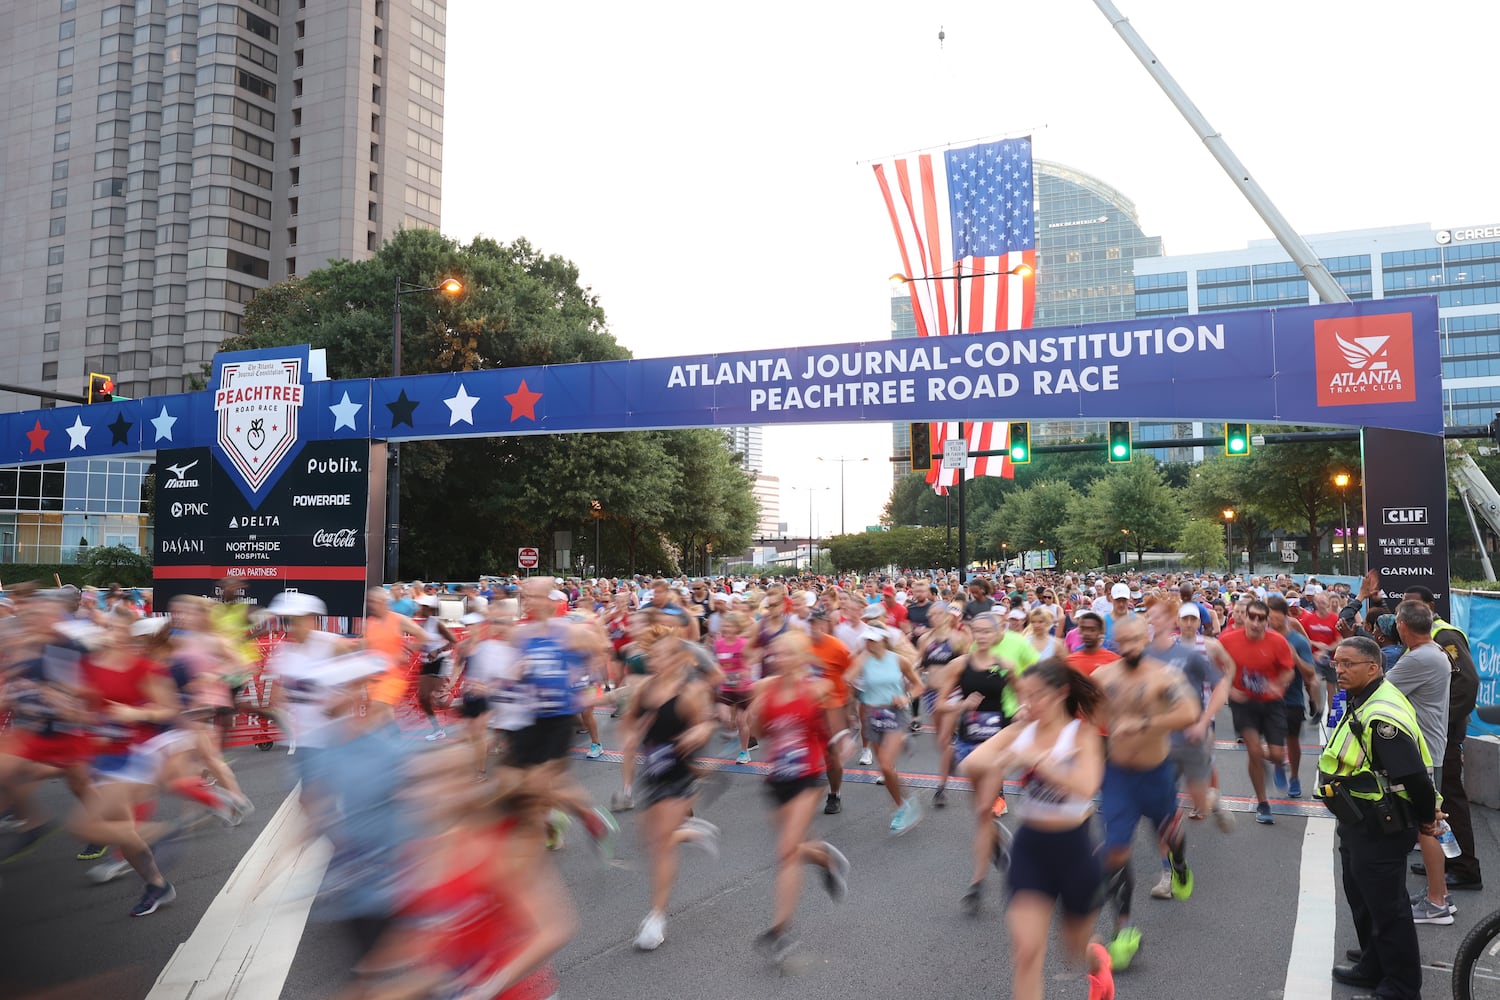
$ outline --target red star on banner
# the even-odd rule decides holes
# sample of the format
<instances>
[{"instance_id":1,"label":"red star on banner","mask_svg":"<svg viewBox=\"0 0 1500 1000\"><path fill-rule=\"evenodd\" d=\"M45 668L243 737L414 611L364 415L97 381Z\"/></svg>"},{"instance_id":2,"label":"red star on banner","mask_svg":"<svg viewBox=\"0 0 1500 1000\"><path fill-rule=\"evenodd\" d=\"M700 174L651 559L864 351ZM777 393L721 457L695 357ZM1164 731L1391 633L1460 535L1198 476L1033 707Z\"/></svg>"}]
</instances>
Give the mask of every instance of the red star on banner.
<instances>
[{"instance_id":1,"label":"red star on banner","mask_svg":"<svg viewBox=\"0 0 1500 1000\"><path fill-rule=\"evenodd\" d=\"M517 391L503 397L511 406L510 422L515 422L521 415L535 422L535 411L536 403L541 399L543 394L531 391L523 378Z\"/></svg>"},{"instance_id":2,"label":"red star on banner","mask_svg":"<svg viewBox=\"0 0 1500 1000\"><path fill-rule=\"evenodd\" d=\"M45 441L50 432L42 427L38 418L33 429L24 433L30 443L28 453L45 452Z\"/></svg>"}]
</instances>

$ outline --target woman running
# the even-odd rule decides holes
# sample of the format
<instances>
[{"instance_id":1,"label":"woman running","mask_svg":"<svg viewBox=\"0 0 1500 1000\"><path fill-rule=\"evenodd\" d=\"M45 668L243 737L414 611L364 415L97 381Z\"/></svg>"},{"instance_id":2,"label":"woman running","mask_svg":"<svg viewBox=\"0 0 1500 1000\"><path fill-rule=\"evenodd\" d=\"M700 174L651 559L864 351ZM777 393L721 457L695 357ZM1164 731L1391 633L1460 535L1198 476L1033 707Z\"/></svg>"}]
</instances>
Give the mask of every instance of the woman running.
<instances>
[{"instance_id":1,"label":"woman running","mask_svg":"<svg viewBox=\"0 0 1500 1000\"><path fill-rule=\"evenodd\" d=\"M1030 609L1026 637L1038 654L1039 659L1050 659L1056 657L1066 658L1067 648L1055 633L1055 620L1051 611L1041 605Z\"/></svg>"},{"instance_id":2,"label":"woman running","mask_svg":"<svg viewBox=\"0 0 1500 1000\"><path fill-rule=\"evenodd\" d=\"M686 844L699 847L712 857L717 857L718 827L691 816L698 783L690 758L712 736L715 726L712 714L713 692L681 642L657 640L649 656L652 674L634 690L625 718L626 724L639 732L642 759L636 774L633 793L649 855L651 875L651 907L640 926L634 946L643 951L656 950L664 941L666 912L677 870L677 845Z\"/></svg>"},{"instance_id":3,"label":"woman running","mask_svg":"<svg viewBox=\"0 0 1500 1000\"><path fill-rule=\"evenodd\" d=\"M896 765L907 734L908 711L911 699L922 692L922 683L915 671L916 652L902 641L900 652L896 649L899 632L889 626L869 625L864 630L865 648L857 657L848 674L850 686L858 690L860 703L865 706L865 725L867 742L876 748L875 757L887 791L896 806L890 825L892 833L904 834L921 819L921 809L916 799L904 795Z\"/></svg>"},{"instance_id":4,"label":"woman running","mask_svg":"<svg viewBox=\"0 0 1500 1000\"><path fill-rule=\"evenodd\" d=\"M836 902L845 897L849 860L828 842L808 840L807 835L826 776L824 756L830 738L825 704L834 687L827 681L814 678L821 665L806 635L788 632L773 643L778 673L757 683L748 715L750 727L769 745L767 788L776 805L777 863L772 926L756 942L777 964L782 963L795 945L788 932L801 891L804 864L823 868L825 888Z\"/></svg>"},{"instance_id":5,"label":"woman running","mask_svg":"<svg viewBox=\"0 0 1500 1000\"><path fill-rule=\"evenodd\" d=\"M977 616L970 625L975 643L970 652L954 660L946 672L938 697L938 711L947 717L952 735L950 755L954 763L961 764L980 746L997 735L1007 725L1017 710L1018 699L1013 688L1015 665L998 657L994 651L1000 636L999 620L988 613ZM994 803L1003 799L1004 773L986 771L973 781L973 806L976 824L972 855L972 879L961 901L969 914L978 914L985 876L991 863L1000 868L1004 863L1006 833L998 821Z\"/></svg>"},{"instance_id":6,"label":"woman running","mask_svg":"<svg viewBox=\"0 0 1500 1000\"><path fill-rule=\"evenodd\" d=\"M728 724L737 730L740 749L735 763L750 764L750 742L752 735L747 719L747 710L757 677L754 668L756 664L747 654L749 641L748 635L749 621L743 613L729 612L722 617L720 623L721 633L713 642L714 653L724 678L717 699L725 707Z\"/></svg>"},{"instance_id":7,"label":"woman running","mask_svg":"<svg viewBox=\"0 0 1500 1000\"><path fill-rule=\"evenodd\" d=\"M923 699L934 722L939 758L939 785L933 796L932 805L943 809L946 805L946 787L953 765L953 731L957 716L950 712L939 712L939 696L951 663L960 656L968 641L962 622L962 609L940 601L933 604L928 613L929 629L921 638L918 648L922 673L921 678L926 688Z\"/></svg>"},{"instance_id":8,"label":"woman running","mask_svg":"<svg viewBox=\"0 0 1500 1000\"><path fill-rule=\"evenodd\" d=\"M423 647L418 688L419 706L428 720L430 731L424 738L430 742L446 738L446 732L435 716L435 699L445 686L450 665L449 652L456 644L456 638L438 616L441 601L434 595L425 595L417 599L417 609L413 622L421 627L426 635Z\"/></svg>"},{"instance_id":9,"label":"woman running","mask_svg":"<svg viewBox=\"0 0 1500 1000\"><path fill-rule=\"evenodd\" d=\"M1018 772L1025 793L1016 811L1022 820L1013 844L1009 878L1011 900L1007 915L1013 954L1013 999L1038 1000L1043 997L1043 974L1049 928L1059 901L1063 910L1062 939L1069 960L1087 967L1090 1000L1111 1000L1115 996L1110 957L1103 944L1089 940L1101 907L1103 875L1089 820L1104 777L1103 744L1094 727L1081 721L1100 701L1103 693L1089 678L1069 668L1063 660L1053 659L1036 664L1015 681L1024 703L1026 723L1011 726L971 753L962 770L976 782Z\"/></svg>"}]
</instances>

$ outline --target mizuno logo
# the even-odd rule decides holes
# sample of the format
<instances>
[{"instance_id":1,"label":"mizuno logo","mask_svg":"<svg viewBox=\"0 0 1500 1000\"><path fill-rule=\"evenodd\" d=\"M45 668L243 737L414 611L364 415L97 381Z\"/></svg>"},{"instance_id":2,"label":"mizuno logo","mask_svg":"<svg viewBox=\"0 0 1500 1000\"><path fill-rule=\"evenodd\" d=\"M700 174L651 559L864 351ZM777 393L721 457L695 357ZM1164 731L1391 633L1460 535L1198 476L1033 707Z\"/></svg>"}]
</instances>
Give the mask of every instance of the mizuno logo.
<instances>
[{"instance_id":1,"label":"mizuno logo","mask_svg":"<svg viewBox=\"0 0 1500 1000\"><path fill-rule=\"evenodd\" d=\"M166 467L179 479L184 478L186 473L198 464L198 459L194 461L182 466L175 465Z\"/></svg>"}]
</instances>

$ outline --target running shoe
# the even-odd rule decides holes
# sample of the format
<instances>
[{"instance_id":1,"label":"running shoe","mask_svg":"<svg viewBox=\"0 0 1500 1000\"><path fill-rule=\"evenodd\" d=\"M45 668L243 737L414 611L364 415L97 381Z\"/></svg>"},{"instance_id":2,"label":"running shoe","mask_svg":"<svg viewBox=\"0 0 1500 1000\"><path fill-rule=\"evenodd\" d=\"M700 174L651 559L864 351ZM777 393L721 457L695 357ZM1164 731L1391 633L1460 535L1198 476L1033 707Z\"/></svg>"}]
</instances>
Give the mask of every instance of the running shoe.
<instances>
[{"instance_id":1,"label":"running shoe","mask_svg":"<svg viewBox=\"0 0 1500 1000\"><path fill-rule=\"evenodd\" d=\"M1410 896L1410 902L1414 907L1421 901L1428 897L1424 889ZM1452 897L1451 893L1445 895L1445 903L1450 913L1456 916L1458 911Z\"/></svg>"},{"instance_id":2,"label":"running shoe","mask_svg":"<svg viewBox=\"0 0 1500 1000\"><path fill-rule=\"evenodd\" d=\"M753 751L759 748L759 743L757 737L751 736L748 743L748 749Z\"/></svg>"},{"instance_id":3,"label":"running shoe","mask_svg":"<svg viewBox=\"0 0 1500 1000\"><path fill-rule=\"evenodd\" d=\"M1445 903L1432 903L1424 894L1411 908L1413 922L1417 924L1450 925L1454 923L1454 917L1451 908Z\"/></svg>"},{"instance_id":4,"label":"running shoe","mask_svg":"<svg viewBox=\"0 0 1500 1000\"><path fill-rule=\"evenodd\" d=\"M603 755L603 748L601 743L597 742L592 742L586 756L589 760L598 759Z\"/></svg>"},{"instance_id":5,"label":"running shoe","mask_svg":"<svg viewBox=\"0 0 1500 1000\"><path fill-rule=\"evenodd\" d=\"M173 886L168 881L159 886L153 885L147 885L141 898L130 911L130 915L134 917L141 917L154 913L157 909L174 901L177 895Z\"/></svg>"},{"instance_id":6,"label":"running shoe","mask_svg":"<svg viewBox=\"0 0 1500 1000\"><path fill-rule=\"evenodd\" d=\"M899 835L906 833L920 821L922 817L920 805L915 798L907 798L894 814L890 826L892 833Z\"/></svg>"},{"instance_id":7,"label":"running shoe","mask_svg":"<svg viewBox=\"0 0 1500 1000\"><path fill-rule=\"evenodd\" d=\"M842 809L841 800L840 796L829 792L826 798L824 810L824 814L829 815L835 815L841 813Z\"/></svg>"},{"instance_id":8,"label":"running shoe","mask_svg":"<svg viewBox=\"0 0 1500 1000\"><path fill-rule=\"evenodd\" d=\"M92 884L105 884L120 876L132 871L131 864L121 857L103 861L90 867L87 871L86 876Z\"/></svg>"},{"instance_id":9,"label":"running shoe","mask_svg":"<svg viewBox=\"0 0 1500 1000\"><path fill-rule=\"evenodd\" d=\"M1184 864L1180 872L1174 867L1170 874L1170 895L1180 901L1184 901L1190 898L1194 890L1195 880L1191 869Z\"/></svg>"},{"instance_id":10,"label":"running shoe","mask_svg":"<svg viewBox=\"0 0 1500 1000\"><path fill-rule=\"evenodd\" d=\"M996 837L992 849L992 863L996 870L1003 873L1008 872L1011 859L1011 848L1013 837L1009 830L997 819L993 822L996 829Z\"/></svg>"},{"instance_id":11,"label":"running shoe","mask_svg":"<svg viewBox=\"0 0 1500 1000\"><path fill-rule=\"evenodd\" d=\"M1100 942L1091 942L1088 951L1094 967L1088 974L1089 989L1088 1000L1115 1000L1115 987L1113 977L1113 962L1109 951Z\"/></svg>"},{"instance_id":12,"label":"running shoe","mask_svg":"<svg viewBox=\"0 0 1500 1000\"><path fill-rule=\"evenodd\" d=\"M546 826L545 848L549 851L558 851L565 845L566 832L571 825L571 820L566 813L555 809L549 815Z\"/></svg>"},{"instance_id":13,"label":"running shoe","mask_svg":"<svg viewBox=\"0 0 1500 1000\"><path fill-rule=\"evenodd\" d=\"M1150 891L1151 898L1166 900L1172 898L1174 880L1172 870L1169 868L1162 871L1160 878Z\"/></svg>"},{"instance_id":14,"label":"running shoe","mask_svg":"<svg viewBox=\"0 0 1500 1000\"><path fill-rule=\"evenodd\" d=\"M446 739L446 732L442 728L431 732L424 737L425 740L429 742L435 742Z\"/></svg>"},{"instance_id":15,"label":"running shoe","mask_svg":"<svg viewBox=\"0 0 1500 1000\"><path fill-rule=\"evenodd\" d=\"M1209 789L1209 803L1214 820L1219 830L1224 833L1232 832L1234 826L1234 818L1224 806L1218 789Z\"/></svg>"},{"instance_id":16,"label":"running shoe","mask_svg":"<svg viewBox=\"0 0 1500 1000\"><path fill-rule=\"evenodd\" d=\"M108 851L108 845L86 844L75 856L76 860L85 861L91 861L101 859Z\"/></svg>"},{"instance_id":17,"label":"running shoe","mask_svg":"<svg viewBox=\"0 0 1500 1000\"><path fill-rule=\"evenodd\" d=\"M1277 790L1284 795L1287 794L1289 788L1288 775L1285 764L1275 764L1272 769L1272 773L1273 781Z\"/></svg>"},{"instance_id":18,"label":"running shoe","mask_svg":"<svg viewBox=\"0 0 1500 1000\"><path fill-rule=\"evenodd\" d=\"M1260 802L1256 808L1256 822L1263 825L1273 825L1274 821L1269 804L1266 802Z\"/></svg>"},{"instance_id":19,"label":"running shoe","mask_svg":"<svg viewBox=\"0 0 1500 1000\"><path fill-rule=\"evenodd\" d=\"M254 813L256 807L252 801L247 797L243 795L231 796L230 799L236 810L238 815L233 825L237 826L245 819ZM483 775L480 776L482 781Z\"/></svg>"},{"instance_id":20,"label":"running shoe","mask_svg":"<svg viewBox=\"0 0 1500 1000\"><path fill-rule=\"evenodd\" d=\"M664 942L665 920L664 914L653 910L648 913L641 923L635 942L635 946L638 950L647 951L654 951Z\"/></svg>"},{"instance_id":21,"label":"running shoe","mask_svg":"<svg viewBox=\"0 0 1500 1000\"><path fill-rule=\"evenodd\" d=\"M1141 946L1141 932L1132 925L1126 925L1118 930L1115 936L1106 947L1113 971L1123 971L1127 969Z\"/></svg>"},{"instance_id":22,"label":"running shoe","mask_svg":"<svg viewBox=\"0 0 1500 1000\"><path fill-rule=\"evenodd\" d=\"M7 864L28 854L57 829L56 822L50 820L32 829L16 834L12 843L0 852L0 865Z\"/></svg>"},{"instance_id":23,"label":"running shoe","mask_svg":"<svg viewBox=\"0 0 1500 1000\"><path fill-rule=\"evenodd\" d=\"M595 849L603 860L607 862L614 859L620 830L618 823L608 810L596 806L583 816L583 821L591 837Z\"/></svg>"},{"instance_id":24,"label":"running shoe","mask_svg":"<svg viewBox=\"0 0 1500 1000\"><path fill-rule=\"evenodd\" d=\"M946 788L940 787L934 793L932 800L933 807L941 809L946 807Z\"/></svg>"},{"instance_id":25,"label":"running shoe","mask_svg":"<svg viewBox=\"0 0 1500 1000\"><path fill-rule=\"evenodd\" d=\"M885 778L883 773L877 773L874 779L873 783L878 786L882 786L885 785Z\"/></svg>"},{"instance_id":26,"label":"running shoe","mask_svg":"<svg viewBox=\"0 0 1500 1000\"><path fill-rule=\"evenodd\" d=\"M1291 778L1289 782L1289 788L1287 793L1290 798L1300 798L1302 795L1302 787L1299 779L1295 778Z\"/></svg>"},{"instance_id":27,"label":"running shoe","mask_svg":"<svg viewBox=\"0 0 1500 1000\"><path fill-rule=\"evenodd\" d=\"M633 799L633 795L630 789L622 789L612 794L610 801L610 809L615 812L624 811L630 811L634 807Z\"/></svg>"},{"instance_id":28,"label":"running shoe","mask_svg":"<svg viewBox=\"0 0 1500 1000\"><path fill-rule=\"evenodd\" d=\"M822 845L828 856L828 864L823 873L824 887L833 901L842 902L847 893L847 881L850 865L846 856L830 843L824 841Z\"/></svg>"},{"instance_id":29,"label":"running shoe","mask_svg":"<svg viewBox=\"0 0 1500 1000\"><path fill-rule=\"evenodd\" d=\"M961 898L961 906L967 916L976 918L980 912L982 901L982 883L977 882L970 885Z\"/></svg>"},{"instance_id":30,"label":"running shoe","mask_svg":"<svg viewBox=\"0 0 1500 1000\"><path fill-rule=\"evenodd\" d=\"M995 801L992 808L992 813L995 818L998 819L1006 815L1008 805L1005 797L1002 793Z\"/></svg>"},{"instance_id":31,"label":"running shoe","mask_svg":"<svg viewBox=\"0 0 1500 1000\"><path fill-rule=\"evenodd\" d=\"M720 853L719 847L720 831L716 825L697 817L686 818L678 830L685 835L685 840L688 845L701 849L713 860L718 860Z\"/></svg>"},{"instance_id":32,"label":"running shoe","mask_svg":"<svg viewBox=\"0 0 1500 1000\"><path fill-rule=\"evenodd\" d=\"M921 721L915 718L909 722L909 732L914 733L920 732L921 728Z\"/></svg>"},{"instance_id":33,"label":"running shoe","mask_svg":"<svg viewBox=\"0 0 1500 1000\"><path fill-rule=\"evenodd\" d=\"M748 750L741 750L736 757L736 764L745 765L751 763L751 757Z\"/></svg>"},{"instance_id":34,"label":"running shoe","mask_svg":"<svg viewBox=\"0 0 1500 1000\"><path fill-rule=\"evenodd\" d=\"M873 762L873 755L871 750L867 746L861 750L858 760L858 766L870 766Z\"/></svg>"},{"instance_id":35,"label":"running shoe","mask_svg":"<svg viewBox=\"0 0 1500 1000\"><path fill-rule=\"evenodd\" d=\"M757 950L768 957L777 966L784 964L796 946L795 940L791 938L790 933L768 930L757 937L755 944Z\"/></svg>"}]
</instances>

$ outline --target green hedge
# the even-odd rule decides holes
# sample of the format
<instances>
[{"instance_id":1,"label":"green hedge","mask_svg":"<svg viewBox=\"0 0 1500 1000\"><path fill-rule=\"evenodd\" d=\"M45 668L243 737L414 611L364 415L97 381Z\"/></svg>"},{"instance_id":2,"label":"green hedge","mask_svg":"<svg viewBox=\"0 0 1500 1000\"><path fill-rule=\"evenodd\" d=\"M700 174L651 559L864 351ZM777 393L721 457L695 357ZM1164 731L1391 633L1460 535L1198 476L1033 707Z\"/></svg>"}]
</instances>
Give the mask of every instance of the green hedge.
<instances>
[{"instance_id":1,"label":"green hedge","mask_svg":"<svg viewBox=\"0 0 1500 1000\"><path fill-rule=\"evenodd\" d=\"M111 583L118 583L126 587L150 587L152 583L152 569L148 562L142 565L117 566L112 570L105 569L91 576L91 566L77 564L0 564L0 585L11 587L24 582L36 581L47 587L55 586L55 577L60 577L62 584L105 586Z\"/></svg>"}]
</instances>

